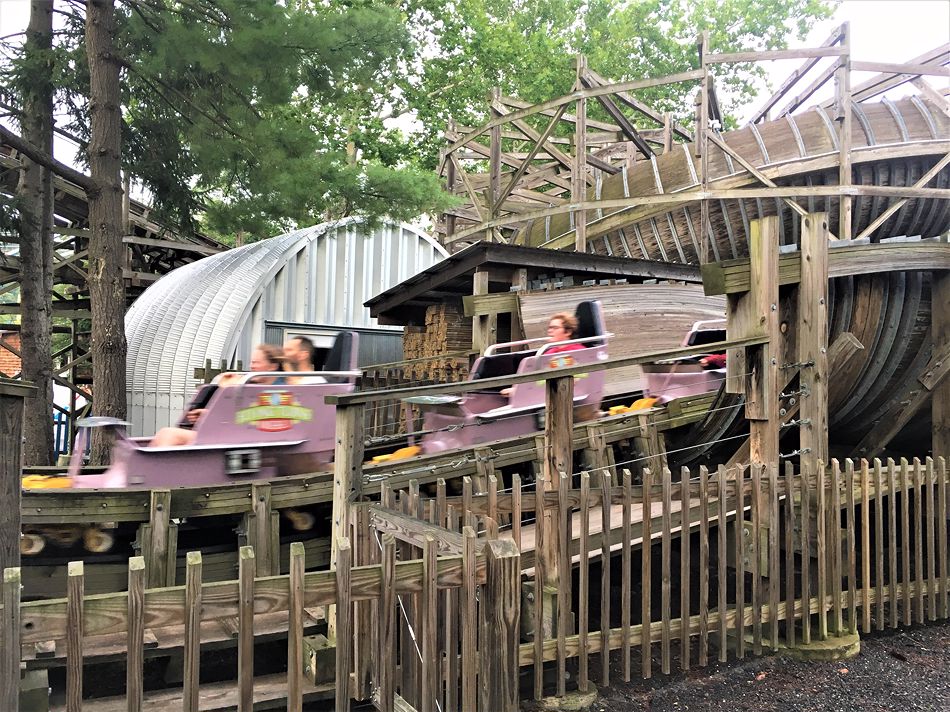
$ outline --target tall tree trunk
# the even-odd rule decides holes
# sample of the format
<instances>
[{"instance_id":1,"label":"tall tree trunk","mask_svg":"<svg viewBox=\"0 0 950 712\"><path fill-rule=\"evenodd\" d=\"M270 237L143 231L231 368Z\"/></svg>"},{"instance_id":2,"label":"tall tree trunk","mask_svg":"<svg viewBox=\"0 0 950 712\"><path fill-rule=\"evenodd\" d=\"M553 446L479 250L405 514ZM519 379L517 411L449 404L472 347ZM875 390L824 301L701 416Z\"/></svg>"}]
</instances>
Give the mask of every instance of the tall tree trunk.
<instances>
[{"instance_id":1,"label":"tall tree trunk","mask_svg":"<svg viewBox=\"0 0 950 712\"><path fill-rule=\"evenodd\" d=\"M52 234L53 204L52 173L46 168L24 157L17 194L20 198L21 314L21 349L23 378L37 386L36 395L25 399L23 423L25 442L23 457L25 463L35 465L51 465L53 452L52 396L52 303ZM32 0L24 53L29 69L23 83L23 116L21 123L23 138L45 153L53 155L53 96L51 59L53 0Z\"/></svg>"},{"instance_id":2,"label":"tall tree trunk","mask_svg":"<svg viewBox=\"0 0 950 712\"><path fill-rule=\"evenodd\" d=\"M90 0L87 4L85 42L90 75L89 107L91 128L89 151L91 177L96 187L88 196L90 230L88 279L92 317L93 408L97 415L124 418L126 411L126 342L124 330L125 296L123 277L123 247L121 229L122 192L120 171L121 143L121 120L119 78L119 65L114 58L114 37L115 33L114 0ZM90 460L94 464L107 463L112 443L97 429L94 435Z\"/></svg>"}]
</instances>

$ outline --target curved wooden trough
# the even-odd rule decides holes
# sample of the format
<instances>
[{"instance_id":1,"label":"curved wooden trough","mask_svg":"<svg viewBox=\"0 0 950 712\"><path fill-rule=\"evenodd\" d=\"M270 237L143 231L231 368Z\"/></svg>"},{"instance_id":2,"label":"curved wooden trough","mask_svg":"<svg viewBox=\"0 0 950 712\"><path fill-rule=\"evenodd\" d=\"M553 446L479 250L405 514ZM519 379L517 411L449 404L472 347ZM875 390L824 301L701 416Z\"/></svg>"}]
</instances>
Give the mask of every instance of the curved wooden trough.
<instances>
[{"instance_id":1,"label":"curved wooden trough","mask_svg":"<svg viewBox=\"0 0 950 712\"><path fill-rule=\"evenodd\" d=\"M829 422L832 444L858 455L867 451L867 438L884 419L893 418L905 402L913 401L922 388L919 380L931 356L931 295L928 271L898 271L835 278L830 286L829 344L846 331L854 334L864 347L833 380L829 395ZM779 214L781 245L796 245L801 215L785 199L729 197L710 201L707 234L701 235L701 201L697 192L698 168L692 144L682 144L672 151L625 167L620 173L606 177L587 193L589 199L602 201L679 192L686 201L678 205L640 205L628 208L587 210L587 250L671 262L719 261L747 257L750 220ZM896 199L874 193L878 186L913 186L937 166L930 188L946 189L950 184L950 166L941 160L950 153L950 118L928 100L915 96L903 100L853 105L854 132L852 235L865 235L873 242L900 236L937 237L950 229L950 200L914 196L875 227L874 223ZM721 134L721 141L789 195L838 184L838 139L833 117L819 105L807 112ZM729 191L762 183L727 152L711 141L707 175L709 191ZM529 222L517 239L533 245L573 242L573 214L564 213ZM692 430L682 443L719 440L735 429L742 410L736 406L729 418L718 415ZM930 416L925 408L902 433L903 444L919 452L929 449ZM807 211L827 211L832 226L837 226L839 198L826 194L790 198ZM724 394L717 406L721 408L736 398Z\"/></svg>"},{"instance_id":2,"label":"curved wooden trough","mask_svg":"<svg viewBox=\"0 0 950 712\"><path fill-rule=\"evenodd\" d=\"M588 251L671 262L699 263L703 254L703 237L708 245L708 262L748 256L749 221L769 215L781 215L781 245L794 245L798 234L798 215L781 197L746 199L732 197L709 202L709 222L705 237L700 233L700 169L693 144L680 144L671 151L626 167L614 175L606 177L587 194L590 200L606 201L677 194L685 201L678 206L648 204L622 209L604 208L587 212ZM852 105L854 125L851 158L854 188L889 186L912 186L950 151L950 119L928 100L915 96L904 100ZM827 110L818 105L807 112L721 134L719 140L781 188L782 195L794 196L796 186L805 190L838 185L839 146L834 119ZM950 219L950 201L914 197L870 234L872 241L899 235L937 236L946 230ZM709 191L734 190L762 184L714 141L709 143L707 182ZM572 215L566 212L530 222L516 239L533 246L573 243ZM890 200L882 195L856 195L853 208L852 235L859 236L888 207ZM792 198L808 212L828 211L832 225L838 225L838 200L829 194ZM944 166L929 186L939 188L950 187L950 166Z\"/></svg>"}]
</instances>

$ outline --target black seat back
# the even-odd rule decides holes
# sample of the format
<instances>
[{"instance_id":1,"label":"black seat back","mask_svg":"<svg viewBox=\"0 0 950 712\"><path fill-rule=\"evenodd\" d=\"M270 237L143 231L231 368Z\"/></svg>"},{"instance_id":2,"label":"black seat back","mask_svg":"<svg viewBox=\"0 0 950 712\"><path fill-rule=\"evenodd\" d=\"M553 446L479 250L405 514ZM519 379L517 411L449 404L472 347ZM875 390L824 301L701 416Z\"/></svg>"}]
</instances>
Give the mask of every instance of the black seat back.
<instances>
[{"instance_id":1,"label":"black seat back","mask_svg":"<svg viewBox=\"0 0 950 712\"><path fill-rule=\"evenodd\" d=\"M358 346L358 333L350 331L342 331L336 335L333 345L319 370L328 371L344 371L355 370L357 366ZM350 379L341 377L327 377L328 382L346 382Z\"/></svg>"},{"instance_id":2,"label":"black seat back","mask_svg":"<svg viewBox=\"0 0 950 712\"><path fill-rule=\"evenodd\" d=\"M578 328L573 338L578 339L604 335L606 331L603 320L602 305L598 300L581 302L576 306L575 315L578 321ZM588 347L601 346L605 344L604 340L594 340L583 344Z\"/></svg>"},{"instance_id":3,"label":"black seat back","mask_svg":"<svg viewBox=\"0 0 950 712\"><path fill-rule=\"evenodd\" d=\"M529 356L534 355L533 351L526 352L502 353L481 358L471 375L470 380L483 379L515 374L521 362Z\"/></svg>"}]
</instances>

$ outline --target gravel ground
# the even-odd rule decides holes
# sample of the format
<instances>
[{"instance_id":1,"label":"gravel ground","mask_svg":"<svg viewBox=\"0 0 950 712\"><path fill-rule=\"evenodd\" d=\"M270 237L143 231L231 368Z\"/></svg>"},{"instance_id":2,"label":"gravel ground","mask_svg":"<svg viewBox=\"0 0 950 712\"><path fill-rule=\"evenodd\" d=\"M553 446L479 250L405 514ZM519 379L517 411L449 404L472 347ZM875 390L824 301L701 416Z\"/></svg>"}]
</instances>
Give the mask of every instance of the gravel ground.
<instances>
[{"instance_id":1,"label":"gravel ground","mask_svg":"<svg viewBox=\"0 0 950 712\"><path fill-rule=\"evenodd\" d=\"M669 676L655 675L652 680L623 683L617 669L611 688L601 688L601 697L590 708L592 712L614 712L640 710L655 712L708 711L725 712L934 712L950 710L950 622L862 636L860 656L839 662L805 663L782 656L751 658Z\"/></svg>"}]
</instances>

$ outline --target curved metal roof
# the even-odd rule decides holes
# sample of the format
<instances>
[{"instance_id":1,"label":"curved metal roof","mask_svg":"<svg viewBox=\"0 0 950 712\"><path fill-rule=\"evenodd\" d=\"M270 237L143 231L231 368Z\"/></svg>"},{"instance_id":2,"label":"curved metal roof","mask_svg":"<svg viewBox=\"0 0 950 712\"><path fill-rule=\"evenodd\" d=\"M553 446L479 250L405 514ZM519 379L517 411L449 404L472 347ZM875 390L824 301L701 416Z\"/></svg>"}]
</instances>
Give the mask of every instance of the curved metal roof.
<instances>
[{"instance_id":1,"label":"curved metal roof","mask_svg":"<svg viewBox=\"0 0 950 712\"><path fill-rule=\"evenodd\" d=\"M129 415L135 434L150 433L174 420L197 387L193 369L204 366L209 358L216 367L223 360L248 362L252 346L264 340L264 321L285 321L350 327L377 325L362 303L444 258L447 253L435 240L408 225L385 222L369 230L357 217L306 228L210 256L169 273L146 290L129 309L125 320L128 343L127 380Z\"/></svg>"}]
</instances>

